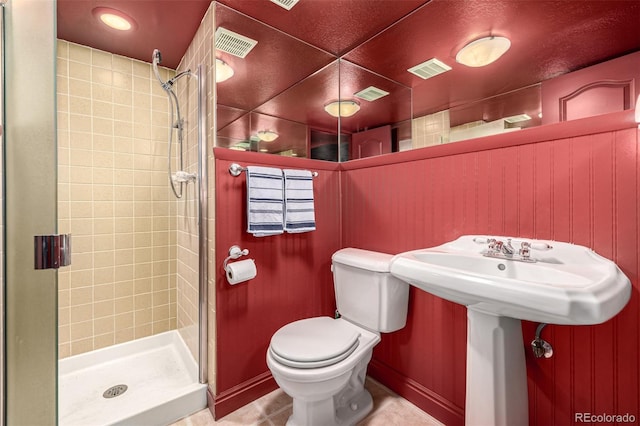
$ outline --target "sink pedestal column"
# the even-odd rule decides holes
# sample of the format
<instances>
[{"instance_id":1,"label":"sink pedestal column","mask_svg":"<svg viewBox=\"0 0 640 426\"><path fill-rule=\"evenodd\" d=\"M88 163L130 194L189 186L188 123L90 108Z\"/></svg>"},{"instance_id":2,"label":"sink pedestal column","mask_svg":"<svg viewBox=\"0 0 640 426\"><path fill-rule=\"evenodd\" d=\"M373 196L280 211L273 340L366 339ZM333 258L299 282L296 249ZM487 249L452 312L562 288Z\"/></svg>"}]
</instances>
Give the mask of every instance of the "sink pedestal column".
<instances>
[{"instance_id":1,"label":"sink pedestal column","mask_svg":"<svg viewBox=\"0 0 640 426\"><path fill-rule=\"evenodd\" d=\"M470 426L500 425L509 426L528 425L528 403L526 370L521 323L518 319L504 317L468 309L467 314L467 356L465 425Z\"/></svg>"}]
</instances>

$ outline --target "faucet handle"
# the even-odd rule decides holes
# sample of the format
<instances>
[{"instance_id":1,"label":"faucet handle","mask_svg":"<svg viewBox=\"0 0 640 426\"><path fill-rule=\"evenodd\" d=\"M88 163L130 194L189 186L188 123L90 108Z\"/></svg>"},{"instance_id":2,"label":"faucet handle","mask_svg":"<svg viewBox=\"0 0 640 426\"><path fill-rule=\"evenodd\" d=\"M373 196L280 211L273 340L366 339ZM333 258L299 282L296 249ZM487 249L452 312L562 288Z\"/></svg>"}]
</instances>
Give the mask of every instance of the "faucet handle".
<instances>
[{"instance_id":1,"label":"faucet handle","mask_svg":"<svg viewBox=\"0 0 640 426\"><path fill-rule=\"evenodd\" d=\"M545 251L549 250L553 248L552 246L546 243L542 242L533 242L535 243L530 243L530 248L536 250Z\"/></svg>"},{"instance_id":2,"label":"faucet handle","mask_svg":"<svg viewBox=\"0 0 640 426\"><path fill-rule=\"evenodd\" d=\"M494 241L496 240L492 238L482 237L474 237L472 241L478 244L489 244Z\"/></svg>"},{"instance_id":3,"label":"faucet handle","mask_svg":"<svg viewBox=\"0 0 640 426\"><path fill-rule=\"evenodd\" d=\"M488 245L488 250L491 252L501 248L502 243L495 239L496 238L480 237L474 237L473 240L476 244L484 244Z\"/></svg>"}]
</instances>

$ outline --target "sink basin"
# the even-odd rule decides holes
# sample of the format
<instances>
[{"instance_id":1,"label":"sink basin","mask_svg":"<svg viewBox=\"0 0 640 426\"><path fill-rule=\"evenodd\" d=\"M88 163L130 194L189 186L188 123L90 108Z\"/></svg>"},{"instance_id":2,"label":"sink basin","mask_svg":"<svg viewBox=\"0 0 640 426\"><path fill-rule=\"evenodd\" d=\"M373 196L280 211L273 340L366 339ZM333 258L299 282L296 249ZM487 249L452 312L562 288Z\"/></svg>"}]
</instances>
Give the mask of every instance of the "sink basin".
<instances>
[{"instance_id":1,"label":"sink basin","mask_svg":"<svg viewBox=\"0 0 640 426\"><path fill-rule=\"evenodd\" d=\"M465 414L465 426L495 426L528 425L527 378L521 320L560 324L597 324L612 318L623 308L630 298L631 283L615 264L585 247L567 243L472 235L436 247L406 252L395 256L390 265L391 274L420 289L445 299L467 306L467 355Z\"/></svg>"},{"instance_id":2,"label":"sink basin","mask_svg":"<svg viewBox=\"0 0 640 426\"><path fill-rule=\"evenodd\" d=\"M582 325L602 323L616 315L630 299L631 285L628 279L614 263L585 247L567 243L472 235L461 237L454 241L436 247L411 251L399 254L392 260L390 270L393 275L427 292L478 311L508 317L545 323ZM515 252L512 256L499 252L488 256L488 242L492 238L505 242L510 239ZM523 259L518 253L523 240L531 244L530 257Z\"/></svg>"}]
</instances>

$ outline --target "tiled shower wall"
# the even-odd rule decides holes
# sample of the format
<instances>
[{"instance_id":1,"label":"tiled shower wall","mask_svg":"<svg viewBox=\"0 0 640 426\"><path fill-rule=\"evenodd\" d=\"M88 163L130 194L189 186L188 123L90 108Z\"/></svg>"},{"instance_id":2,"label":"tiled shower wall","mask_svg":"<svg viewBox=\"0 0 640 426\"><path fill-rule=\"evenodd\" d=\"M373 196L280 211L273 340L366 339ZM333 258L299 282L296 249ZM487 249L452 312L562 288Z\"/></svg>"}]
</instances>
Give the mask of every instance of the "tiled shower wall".
<instances>
[{"instance_id":1,"label":"tiled shower wall","mask_svg":"<svg viewBox=\"0 0 640 426\"><path fill-rule=\"evenodd\" d=\"M72 233L72 265L59 271L59 358L65 357L176 328L176 204L168 186L167 161L168 105L166 96L155 79L150 64L59 40L57 69L59 233ZM173 75L173 71L161 69L164 80Z\"/></svg>"},{"instance_id":2,"label":"tiled shower wall","mask_svg":"<svg viewBox=\"0 0 640 426\"><path fill-rule=\"evenodd\" d=\"M208 266L209 310L208 367L209 383L215 384L215 310L215 243L214 208L215 186L213 153L212 148L215 105L214 96L215 80L213 62L214 13L215 3L212 2L178 68L178 72L189 70L194 73L202 66L203 78L206 82L204 107L206 115L206 138L209 143L206 151L209 174L208 193L209 215L209 226L208 245L209 249ZM198 360L199 286L199 263L198 186L191 182L185 189L183 199L177 205L177 289L178 329L194 357ZM185 122L184 159L185 170L190 173L198 173L198 80L193 77L182 77L177 84L177 93Z\"/></svg>"}]
</instances>

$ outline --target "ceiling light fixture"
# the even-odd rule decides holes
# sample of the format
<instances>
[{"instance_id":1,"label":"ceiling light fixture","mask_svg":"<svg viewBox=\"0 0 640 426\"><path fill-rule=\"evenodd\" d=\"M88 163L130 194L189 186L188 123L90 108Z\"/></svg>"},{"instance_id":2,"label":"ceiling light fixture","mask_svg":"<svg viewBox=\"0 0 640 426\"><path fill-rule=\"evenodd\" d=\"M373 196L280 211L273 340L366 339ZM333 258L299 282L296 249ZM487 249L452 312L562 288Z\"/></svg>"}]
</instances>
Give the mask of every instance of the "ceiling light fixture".
<instances>
[{"instance_id":1,"label":"ceiling light fixture","mask_svg":"<svg viewBox=\"0 0 640 426\"><path fill-rule=\"evenodd\" d=\"M357 101L351 100L342 100L338 101L334 101L324 105L324 108L327 113L334 117L349 117L357 113L360 109L360 105Z\"/></svg>"},{"instance_id":2,"label":"ceiling light fixture","mask_svg":"<svg viewBox=\"0 0 640 426\"><path fill-rule=\"evenodd\" d=\"M233 76L234 72L233 68L221 59L216 58L216 62L215 77L216 83L222 82L227 80Z\"/></svg>"},{"instance_id":3,"label":"ceiling light fixture","mask_svg":"<svg viewBox=\"0 0 640 426\"><path fill-rule=\"evenodd\" d=\"M456 58L457 62L470 67L480 67L488 65L492 63L498 59L510 48L511 44L510 40L504 37L494 36L490 36L473 41L465 46L457 53Z\"/></svg>"},{"instance_id":4,"label":"ceiling light fixture","mask_svg":"<svg viewBox=\"0 0 640 426\"><path fill-rule=\"evenodd\" d=\"M271 142L278 138L279 134L274 131L268 130L262 130L257 132L257 135L259 139L265 142Z\"/></svg>"},{"instance_id":5,"label":"ceiling light fixture","mask_svg":"<svg viewBox=\"0 0 640 426\"><path fill-rule=\"evenodd\" d=\"M120 31L126 31L134 29L137 27L135 20L123 12L115 9L104 7L97 7L92 10L93 15L106 25L113 29Z\"/></svg>"}]
</instances>

